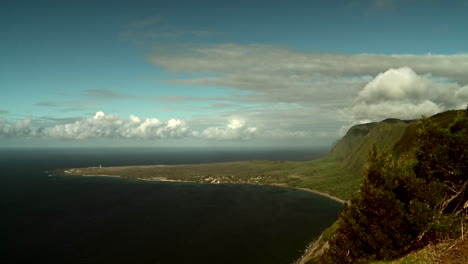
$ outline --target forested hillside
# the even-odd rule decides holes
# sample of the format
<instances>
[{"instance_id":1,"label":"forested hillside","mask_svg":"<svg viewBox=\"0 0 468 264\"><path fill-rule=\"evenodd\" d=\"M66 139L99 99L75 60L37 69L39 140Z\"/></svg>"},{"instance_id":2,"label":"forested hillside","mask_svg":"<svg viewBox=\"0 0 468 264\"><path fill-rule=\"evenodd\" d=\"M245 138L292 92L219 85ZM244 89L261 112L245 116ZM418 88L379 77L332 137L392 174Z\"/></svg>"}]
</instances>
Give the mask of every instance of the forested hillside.
<instances>
[{"instance_id":1,"label":"forested hillside","mask_svg":"<svg viewBox=\"0 0 468 264\"><path fill-rule=\"evenodd\" d=\"M358 191L345 206L339 218L337 229L329 241L330 247L321 258L321 263L366 263L376 260L394 259L431 244L435 244L448 238L456 238L461 235L461 226L466 220L468 205L468 109L463 111L451 111L439 114L429 118L424 118L417 123L396 121L391 122L409 124L391 148L383 138L392 137L387 142L397 138L396 132L390 133L383 128L380 137L371 134L378 125L382 126L385 122L352 128L343 140L349 138L348 142L339 142L332 153L346 164L346 160L355 160L361 166L366 163L359 159L346 157L343 153L347 152L351 154L361 153L367 149L370 142L362 138L378 138L369 155L362 183ZM397 128L390 131L402 131ZM359 139L364 146L358 144ZM383 151L379 146L384 146Z\"/></svg>"}]
</instances>

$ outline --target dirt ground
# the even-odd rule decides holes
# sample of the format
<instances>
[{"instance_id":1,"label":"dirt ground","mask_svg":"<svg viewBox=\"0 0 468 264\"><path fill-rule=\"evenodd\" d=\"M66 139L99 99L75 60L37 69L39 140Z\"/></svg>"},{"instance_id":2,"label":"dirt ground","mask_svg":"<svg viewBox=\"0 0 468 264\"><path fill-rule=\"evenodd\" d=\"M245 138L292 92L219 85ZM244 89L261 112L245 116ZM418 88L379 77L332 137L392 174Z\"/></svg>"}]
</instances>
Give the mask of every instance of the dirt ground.
<instances>
[{"instance_id":1,"label":"dirt ground","mask_svg":"<svg viewBox=\"0 0 468 264\"><path fill-rule=\"evenodd\" d=\"M463 239L465 240L459 239L453 243L445 243L436 247L435 252L435 258L434 256L435 263L446 264L468 264L468 236Z\"/></svg>"}]
</instances>

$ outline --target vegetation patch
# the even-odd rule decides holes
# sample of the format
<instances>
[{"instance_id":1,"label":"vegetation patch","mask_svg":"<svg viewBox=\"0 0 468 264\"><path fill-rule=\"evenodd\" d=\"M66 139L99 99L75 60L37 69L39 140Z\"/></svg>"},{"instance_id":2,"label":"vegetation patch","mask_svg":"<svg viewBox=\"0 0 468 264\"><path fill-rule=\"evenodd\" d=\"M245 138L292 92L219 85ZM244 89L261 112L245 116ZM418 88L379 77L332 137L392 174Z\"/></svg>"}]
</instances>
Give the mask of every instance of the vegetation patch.
<instances>
[{"instance_id":1,"label":"vegetation patch","mask_svg":"<svg viewBox=\"0 0 468 264\"><path fill-rule=\"evenodd\" d=\"M443 127L426 118L421 120L417 134L418 138L414 160L399 160L393 157L390 152L378 153L375 147L369 156L369 165L359 192L345 206L339 218L337 230L330 240L330 246L320 260L324 263L367 263L374 260L396 259L431 243L436 244L444 239L455 238L460 235L461 227L466 220L468 205L468 110L460 113L448 127Z\"/></svg>"}]
</instances>

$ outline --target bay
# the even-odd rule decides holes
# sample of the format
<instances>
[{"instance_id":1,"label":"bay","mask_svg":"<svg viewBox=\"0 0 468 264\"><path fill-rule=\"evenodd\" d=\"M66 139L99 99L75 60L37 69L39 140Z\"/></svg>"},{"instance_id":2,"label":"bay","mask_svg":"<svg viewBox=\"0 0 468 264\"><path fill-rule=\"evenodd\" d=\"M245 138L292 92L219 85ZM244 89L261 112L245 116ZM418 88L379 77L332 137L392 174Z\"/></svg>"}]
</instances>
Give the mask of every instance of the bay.
<instances>
[{"instance_id":1,"label":"bay","mask_svg":"<svg viewBox=\"0 0 468 264\"><path fill-rule=\"evenodd\" d=\"M269 150L247 151L240 150L152 149L5 149L0 151L0 194L2 263L234 263L291 263L299 258L306 246L336 219L342 204L321 196L296 189L267 186L226 184L208 185L185 183L153 182L103 177L56 177L47 172L56 168L95 166L101 164L108 166L158 164L180 164L260 159L281 160L304 160L311 150Z\"/></svg>"}]
</instances>

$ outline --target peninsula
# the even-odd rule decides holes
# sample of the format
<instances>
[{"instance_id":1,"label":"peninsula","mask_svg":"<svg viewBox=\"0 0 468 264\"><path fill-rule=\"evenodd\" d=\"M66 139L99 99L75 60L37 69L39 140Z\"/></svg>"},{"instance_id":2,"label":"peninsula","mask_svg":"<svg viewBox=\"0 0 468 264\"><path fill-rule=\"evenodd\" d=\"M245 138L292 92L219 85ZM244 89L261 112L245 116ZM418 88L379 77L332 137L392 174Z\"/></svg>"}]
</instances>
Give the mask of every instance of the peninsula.
<instances>
[{"instance_id":1,"label":"peninsula","mask_svg":"<svg viewBox=\"0 0 468 264\"><path fill-rule=\"evenodd\" d=\"M57 173L61 175L80 176L92 176L115 177L153 181L189 182L203 184L248 184L269 185L295 188L325 196L341 203L346 201L342 199L324 192L305 187L301 184L306 176L307 171L304 167L309 165L309 162L280 161L241 161L239 162L207 163L201 164L179 165L160 165L138 166L102 167L78 168L74 168L63 170L58 170Z\"/></svg>"},{"instance_id":2,"label":"peninsula","mask_svg":"<svg viewBox=\"0 0 468 264\"><path fill-rule=\"evenodd\" d=\"M260 160L214 163L174 165L125 166L111 167L104 166L84 168L67 168L54 171L57 175L74 176L109 176L133 179L158 181L190 182L204 184L248 184L271 185L286 187L298 188L326 196L340 202L348 200L359 188L367 161L367 155L375 143L382 150L390 150L397 144L407 128L418 121L405 121L394 119L388 119L384 121L352 126L347 133L331 150L328 155L319 159L301 162L297 161L274 161Z\"/></svg>"}]
</instances>

